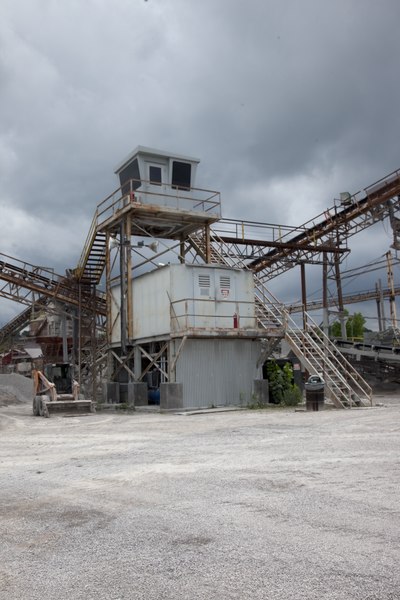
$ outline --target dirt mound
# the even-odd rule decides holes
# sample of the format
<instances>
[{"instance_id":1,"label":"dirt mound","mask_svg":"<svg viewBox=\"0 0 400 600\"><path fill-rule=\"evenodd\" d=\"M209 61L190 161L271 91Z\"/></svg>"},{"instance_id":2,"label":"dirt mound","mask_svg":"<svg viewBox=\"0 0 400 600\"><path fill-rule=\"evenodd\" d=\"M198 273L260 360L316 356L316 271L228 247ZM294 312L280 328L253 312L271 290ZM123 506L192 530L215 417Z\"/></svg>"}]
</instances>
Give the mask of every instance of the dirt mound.
<instances>
[{"instance_id":1,"label":"dirt mound","mask_svg":"<svg viewBox=\"0 0 400 600\"><path fill-rule=\"evenodd\" d=\"M11 392L4 390L5 389L0 389L0 407L12 405L16 404L20 404L23 402L22 401L18 399L16 395Z\"/></svg>"}]
</instances>

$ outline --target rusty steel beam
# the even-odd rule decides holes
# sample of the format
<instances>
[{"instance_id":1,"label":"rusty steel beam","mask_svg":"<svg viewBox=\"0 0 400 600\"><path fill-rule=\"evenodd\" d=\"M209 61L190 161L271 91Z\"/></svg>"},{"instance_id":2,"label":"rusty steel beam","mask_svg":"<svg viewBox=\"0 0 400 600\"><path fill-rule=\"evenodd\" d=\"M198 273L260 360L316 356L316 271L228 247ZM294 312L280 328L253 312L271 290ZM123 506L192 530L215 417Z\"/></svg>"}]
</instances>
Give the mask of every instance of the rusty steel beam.
<instances>
[{"instance_id":1,"label":"rusty steel beam","mask_svg":"<svg viewBox=\"0 0 400 600\"><path fill-rule=\"evenodd\" d=\"M342 295L343 304L344 306L351 304L377 299L382 293L382 297L389 298L393 294L396 296L400 296L400 286L397 286L392 289L388 288L382 289L382 291L376 289L352 294ZM308 301L307 308L308 306L308 312L320 309L324 307L324 299L319 299L314 301ZM297 313L302 311L302 303L297 303L286 306L290 313ZM334 306L338 306L339 300L336 296L328 299L326 305L330 307Z\"/></svg>"},{"instance_id":2,"label":"rusty steel beam","mask_svg":"<svg viewBox=\"0 0 400 600\"><path fill-rule=\"evenodd\" d=\"M383 219L392 215L394 210L400 210L400 169L394 172L363 190L364 198L358 199L360 192L350 197L351 204L340 209L335 206L318 216L314 221L322 217L321 223L316 224L312 221L301 226L302 232L287 241L288 243L295 244L298 249L305 247L312 241L332 239L333 235L341 243L349 237ZM270 269L276 264L287 259L287 252L283 249L276 248L268 253L253 260L248 266L255 272L259 272Z\"/></svg>"},{"instance_id":3,"label":"rusty steel beam","mask_svg":"<svg viewBox=\"0 0 400 600\"><path fill-rule=\"evenodd\" d=\"M278 249L296 250L300 248L305 251L309 251L318 253L323 252L330 252L336 254L346 253L350 251L344 247L340 247L324 244L316 245L318 244L302 244L301 246L294 242L289 242L269 241L258 239L244 238L240 238L225 236L219 236L217 241L221 241L228 244L242 245L264 247L268 247Z\"/></svg>"},{"instance_id":4,"label":"rusty steel beam","mask_svg":"<svg viewBox=\"0 0 400 600\"><path fill-rule=\"evenodd\" d=\"M48 269L27 263L6 255L0 254L0 281L4 282L0 290L0 295L27 304L26 300L29 293L33 292L45 297L54 299L65 304L79 307L79 285L72 279L59 275ZM82 295L86 309L95 309L96 313L102 315L106 315L105 299L102 294L97 294L94 301L91 292L88 293L83 286ZM7 257L7 261L1 259Z\"/></svg>"}]
</instances>

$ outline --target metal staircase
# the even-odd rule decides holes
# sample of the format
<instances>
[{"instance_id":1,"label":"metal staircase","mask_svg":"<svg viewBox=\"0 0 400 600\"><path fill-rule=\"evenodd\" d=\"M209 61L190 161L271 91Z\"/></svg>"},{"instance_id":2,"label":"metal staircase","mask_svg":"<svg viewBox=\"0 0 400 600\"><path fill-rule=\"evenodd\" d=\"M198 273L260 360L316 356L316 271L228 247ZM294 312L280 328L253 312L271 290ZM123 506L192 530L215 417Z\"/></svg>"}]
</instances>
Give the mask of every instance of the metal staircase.
<instances>
[{"instance_id":1,"label":"metal staircase","mask_svg":"<svg viewBox=\"0 0 400 600\"><path fill-rule=\"evenodd\" d=\"M97 285L100 281L106 265L106 233L98 231L97 223L98 221L98 214L96 210L78 265L74 271L74 274L81 283L92 285Z\"/></svg>"},{"instance_id":2,"label":"metal staircase","mask_svg":"<svg viewBox=\"0 0 400 600\"><path fill-rule=\"evenodd\" d=\"M234 266L238 268L243 268L243 264L236 259L228 260L231 257L224 256L222 251L217 248L216 242L218 242L218 237L212 235L212 242L210 245L210 253L211 263L220 264L225 264L229 266ZM189 243L197 255L201 257L202 261L206 262L206 240L204 230L200 230L191 234L188 239ZM225 243L219 242L223 245Z\"/></svg>"},{"instance_id":3,"label":"metal staircase","mask_svg":"<svg viewBox=\"0 0 400 600\"><path fill-rule=\"evenodd\" d=\"M304 313L304 321L307 327L303 330L293 319L283 304L278 301L264 285L257 274L253 273L255 288L255 299L256 315L259 327L268 330L275 327L283 329L286 340L304 368L311 374L322 374L328 391L327 395L336 407L341 408L372 404L372 391L370 387L344 357L308 314ZM216 239L215 234L212 239L211 250L211 262L243 269L248 267L235 259L223 250L224 241ZM200 233L190 235L190 243L197 254L205 260L205 237Z\"/></svg>"},{"instance_id":4,"label":"metal staircase","mask_svg":"<svg viewBox=\"0 0 400 600\"><path fill-rule=\"evenodd\" d=\"M270 327L272 322L284 329L286 341L303 366L310 374L321 374L327 386L328 396L337 408L352 407L353 405L366 406L372 404L372 389L339 351L308 313L303 312L304 329L295 322L287 310L267 289L254 273L256 305L256 312L259 324L263 327Z\"/></svg>"}]
</instances>

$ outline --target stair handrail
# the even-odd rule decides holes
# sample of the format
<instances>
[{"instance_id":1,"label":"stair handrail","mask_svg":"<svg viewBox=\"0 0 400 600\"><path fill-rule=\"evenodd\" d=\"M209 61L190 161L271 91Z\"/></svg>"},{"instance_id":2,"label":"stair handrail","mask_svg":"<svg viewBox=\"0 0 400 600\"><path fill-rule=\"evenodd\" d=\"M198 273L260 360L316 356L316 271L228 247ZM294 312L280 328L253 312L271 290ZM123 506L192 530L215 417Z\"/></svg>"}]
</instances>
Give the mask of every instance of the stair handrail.
<instances>
[{"instance_id":1,"label":"stair handrail","mask_svg":"<svg viewBox=\"0 0 400 600\"><path fill-rule=\"evenodd\" d=\"M256 301L259 300L258 309L262 308L267 317L271 315L280 325L285 327L286 332L292 334L292 341L295 345L299 353L308 364L312 366L304 351L304 339L307 334L307 340L323 364L329 367L347 391L349 395L350 406L352 401L351 398L352 393L356 393L362 401L361 396L351 387L348 380L342 374L336 365L340 362L337 356L337 349L321 329L325 342L323 350L317 343L307 330L308 319L314 323L317 329L319 329L317 323L305 312L306 330L302 330L293 319L288 311L285 307L264 284L260 279L257 274L253 272L256 293L255 295ZM345 364L347 371L347 376L362 395L367 395L371 405L372 403L372 390L365 380L359 375L348 361L341 355L340 365ZM229 262L220 253L218 257L223 264L234 267L239 267L246 270L250 270L248 266L239 261L233 262ZM329 384L333 393L335 388L342 392L339 387L336 381L328 374L329 380ZM224 242L219 236L213 232L213 238L223 246ZM358 375L359 381L352 374L353 370ZM257 321L265 328L260 317ZM360 379L364 383L365 388L359 383ZM337 400L342 404L340 398L336 396ZM335 352L330 348L334 346ZM264 299L268 298L268 304ZM329 356L325 355L327 350ZM272 310L271 306L276 309ZM261 298L257 295L260 294Z\"/></svg>"},{"instance_id":2,"label":"stair handrail","mask_svg":"<svg viewBox=\"0 0 400 600\"><path fill-rule=\"evenodd\" d=\"M306 330L301 329L284 306L280 303L262 282L261 283L255 275L256 287L256 291L261 291L263 296L268 295L272 297L275 302L271 305L277 307L275 314L266 303L261 305L278 319L282 319L282 323L288 332L295 336L297 341L296 346L303 355L300 345L305 335L308 335L307 340L324 363L330 362L330 368L334 370L335 375L350 392L354 391L347 380L338 369L336 365L345 363L348 377L358 390L357 396L361 393L368 396L371 405L372 390L366 381L361 377L350 363L341 355L340 364L337 355L337 348L319 327L309 314L304 311L306 326ZM317 330L321 332L323 336L324 345L322 349L314 338L309 334L308 329L312 329L308 326L309 321L313 323L314 327L313 331ZM357 379L354 377L353 372L357 375ZM364 387L361 385L360 381L363 381ZM333 347L335 351L331 351ZM308 357L304 356L305 360Z\"/></svg>"},{"instance_id":3,"label":"stair handrail","mask_svg":"<svg viewBox=\"0 0 400 600\"><path fill-rule=\"evenodd\" d=\"M282 314L281 317L285 327L286 336L290 341L292 348L297 350L299 357L307 369L312 373L316 374L319 372L312 361L317 360L322 363L322 367L325 372L325 376L328 386L335 397L339 405L344 407L340 397L345 389L351 402L352 389L342 374L324 353L313 338L306 332L298 327L295 328L289 325L286 321L287 314ZM332 376L332 372L335 375L338 381L335 381ZM309 347L304 347L307 340ZM338 382L341 382L342 388L340 387Z\"/></svg>"},{"instance_id":4,"label":"stair handrail","mask_svg":"<svg viewBox=\"0 0 400 600\"><path fill-rule=\"evenodd\" d=\"M98 208L96 208L87 236L81 255L76 268L73 270L78 278L82 276L84 270L88 259L97 233L98 217Z\"/></svg>"},{"instance_id":5,"label":"stair handrail","mask_svg":"<svg viewBox=\"0 0 400 600\"><path fill-rule=\"evenodd\" d=\"M340 363L346 365L346 371L353 383L361 390L368 395L371 404L372 406L372 389L362 376L357 371L345 357L340 352ZM318 331L318 335L321 335L321 339L324 345L324 348L328 350L330 354L335 359L335 363L339 361L337 354L338 351L336 346L315 321L305 310L306 326L312 330L313 332ZM309 323L310 321L313 327L309 327ZM364 383L364 388L363 386L360 382ZM356 376L353 375L354 372Z\"/></svg>"}]
</instances>

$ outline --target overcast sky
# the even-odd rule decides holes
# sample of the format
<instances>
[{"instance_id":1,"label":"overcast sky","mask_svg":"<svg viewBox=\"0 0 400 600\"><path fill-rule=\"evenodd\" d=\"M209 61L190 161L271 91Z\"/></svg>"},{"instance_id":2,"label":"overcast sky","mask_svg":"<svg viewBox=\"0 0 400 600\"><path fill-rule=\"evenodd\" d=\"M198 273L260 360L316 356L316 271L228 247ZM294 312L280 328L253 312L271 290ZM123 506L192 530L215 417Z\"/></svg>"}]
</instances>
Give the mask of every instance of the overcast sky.
<instances>
[{"instance_id":1,"label":"overcast sky","mask_svg":"<svg viewBox=\"0 0 400 600\"><path fill-rule=\"evenodd\" d=\"M355 192L400 166L399 140L400 120L400 35L400 4L399 0L148 0L0 0L0 202L3 225L0 252L63 272L77 263L96 205L118 185L113 168L138 144L201 158L197 184L222 192L223 217L298 225L324 210L341 191ZM392 240L389 230L380 224L362 241L354 242L353 262L358 265L387 251ZM0 322L23 309L0 300ZM287 296L284 280L274 286Z\"/></svg>"}]
</instances>

